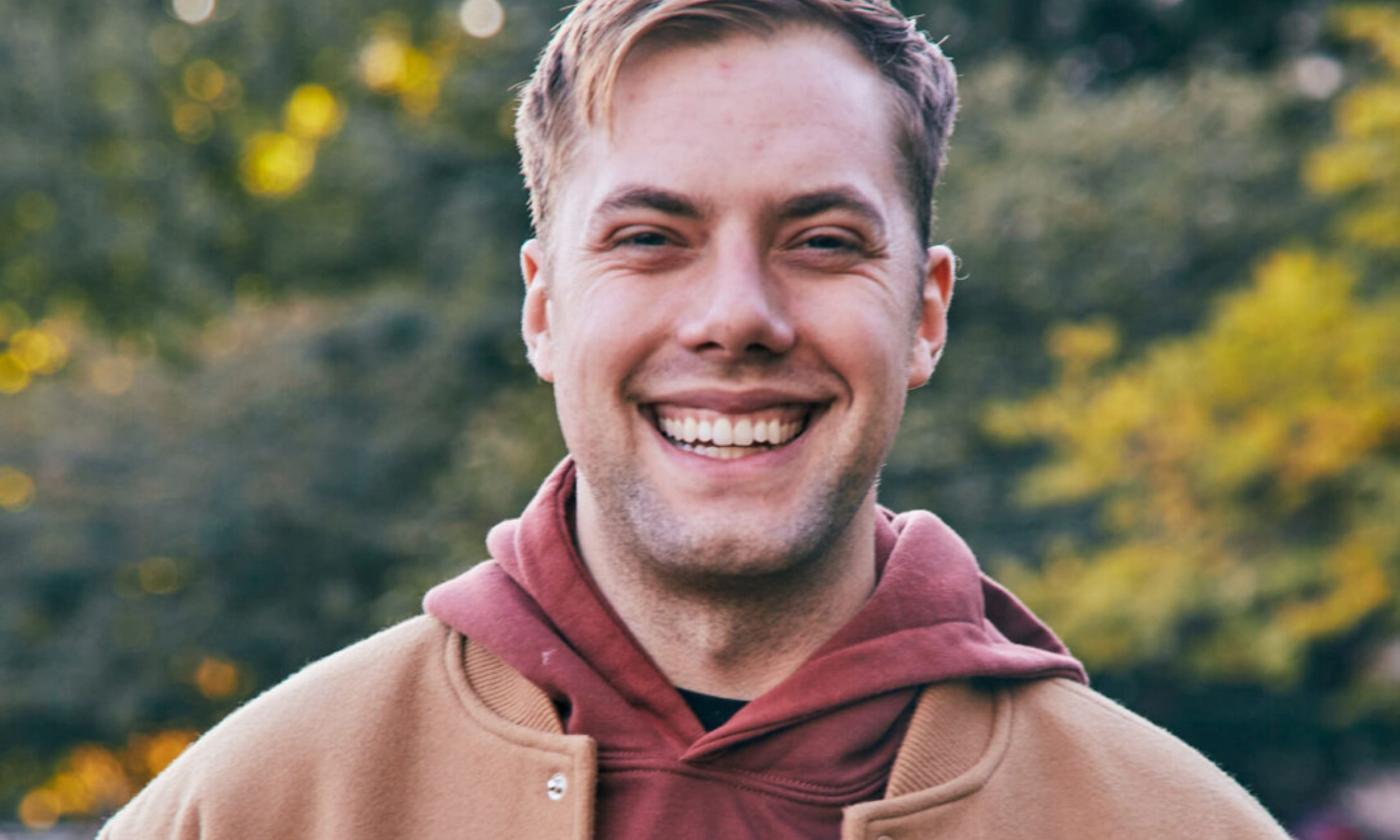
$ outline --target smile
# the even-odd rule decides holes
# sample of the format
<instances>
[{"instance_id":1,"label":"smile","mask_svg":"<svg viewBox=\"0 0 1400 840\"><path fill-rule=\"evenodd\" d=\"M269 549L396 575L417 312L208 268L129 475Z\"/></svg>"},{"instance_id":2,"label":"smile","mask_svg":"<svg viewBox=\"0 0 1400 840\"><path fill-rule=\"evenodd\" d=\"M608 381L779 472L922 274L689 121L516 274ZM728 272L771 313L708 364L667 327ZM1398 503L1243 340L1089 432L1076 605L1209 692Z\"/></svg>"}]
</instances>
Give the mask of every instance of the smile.
<instances>
[{"instance_id":1,"label":"smile","mask_svg":"<svg viewBox=\"0 0 1400 840\"><path fill-rule=\"evenodd\" d=\"M704 457L722 460L740 459L779 449L790 443L804 432L814 412L814 406L795 406L767 409L751 413L733 414L680 406L659 406L652 406L651 414L656 427L663 437L675 447Z\"/></svg>"}]
</instances>

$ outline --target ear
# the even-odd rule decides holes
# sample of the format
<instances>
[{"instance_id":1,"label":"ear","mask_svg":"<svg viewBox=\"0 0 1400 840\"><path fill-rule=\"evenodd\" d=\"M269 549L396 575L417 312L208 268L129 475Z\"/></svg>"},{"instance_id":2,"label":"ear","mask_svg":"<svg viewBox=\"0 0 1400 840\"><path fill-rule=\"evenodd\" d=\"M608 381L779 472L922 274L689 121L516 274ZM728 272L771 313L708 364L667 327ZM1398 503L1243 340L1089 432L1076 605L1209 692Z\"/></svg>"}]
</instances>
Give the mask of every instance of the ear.
<instances>
[{"instance_id":1,"label":"ear","mask_svg":"<svg viewBox=\"0 0 1400 840\"><path fill-rule=\"evenodd\" d=\"M523 243L520 254L521 270L526 289L522 312L522 336L527 348L527 358L538 376L546 382L553 382L552 355L552 313L550 301L550 285L545 268L545 258L544 249L537 239L531 239Z\"/></svg>"},{"instance_id":2,"label":"ear","mask_svg":"<svg viewBox=\"0 0 1400 840\"><path fill-rule=\"evenodd\" d=\"M910 389L921 387L930 379L944 348L947 331L947 312L951 302L955 279L956 259L952 251L946 246L939 245L928 248L926 273L921 303L920 320L914 335L908 383Z\"/></svg>"}]
</instances>

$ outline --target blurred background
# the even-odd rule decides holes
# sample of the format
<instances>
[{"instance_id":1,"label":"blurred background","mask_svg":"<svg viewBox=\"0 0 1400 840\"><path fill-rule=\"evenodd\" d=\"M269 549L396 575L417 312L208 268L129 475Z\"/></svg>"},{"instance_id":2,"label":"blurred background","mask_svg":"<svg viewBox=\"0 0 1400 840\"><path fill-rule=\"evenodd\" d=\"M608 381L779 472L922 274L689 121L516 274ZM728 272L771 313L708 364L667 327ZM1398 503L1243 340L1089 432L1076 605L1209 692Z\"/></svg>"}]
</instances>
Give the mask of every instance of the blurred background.
<instances>
[{"instance_id":1,"label":"blurred background","mask_svg":"<svg viewBox=\"0 0 1400 840\"><path fill-rule=\"evenodd\" d=\"M424 589L482 559L485 530L517 512L562 453L548 389L529 374L518 335L517 249L529 228L511 133L513 94L560 14L560 0L0 0L0 836L82 837L225 713L307 662L415 612ZM881 489L886 505L934 509L966 537L988 568L1044 615L1088 665L1098 688L1183 737L1233 773L1301 838L1400 838L1400 237L1400 6L1298 0L912 0L903 4L958 63L964 105L939 198L937 235L962 257L949 349L933 384L916 394Z\"/></svg>"}]
</instances>

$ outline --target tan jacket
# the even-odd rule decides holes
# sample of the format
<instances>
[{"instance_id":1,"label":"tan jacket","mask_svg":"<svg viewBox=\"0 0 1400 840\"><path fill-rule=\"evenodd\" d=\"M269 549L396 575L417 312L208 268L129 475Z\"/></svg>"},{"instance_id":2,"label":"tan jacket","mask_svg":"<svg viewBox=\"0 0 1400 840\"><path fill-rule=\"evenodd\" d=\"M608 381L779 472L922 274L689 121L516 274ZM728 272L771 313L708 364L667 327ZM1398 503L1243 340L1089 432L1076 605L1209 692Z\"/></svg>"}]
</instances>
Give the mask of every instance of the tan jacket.
<instances>
[{"instance_id":1,"label":"tan jacket","mask_svg":"<svg viewBox=\"0 0 1400 840\"><path fill-rule=\"evenodd\" d=\"M239 710L206 734L104 827L98 840L305 838L311 840L494 838L562 840L591 837L596 757L592 738L566 735L547 696L496 657L430 617L413 618L310 666ZM1089 689L1063 678L987 685L963 681L935 684L925 688L892 772L886 798L849 807L843 816L842 839L960 838L1180 838L1194 840L1288 837L1249 794L1191 747ZM686 826L676 826L675 838L687 838Z\"/></svg>"}]
</instances>

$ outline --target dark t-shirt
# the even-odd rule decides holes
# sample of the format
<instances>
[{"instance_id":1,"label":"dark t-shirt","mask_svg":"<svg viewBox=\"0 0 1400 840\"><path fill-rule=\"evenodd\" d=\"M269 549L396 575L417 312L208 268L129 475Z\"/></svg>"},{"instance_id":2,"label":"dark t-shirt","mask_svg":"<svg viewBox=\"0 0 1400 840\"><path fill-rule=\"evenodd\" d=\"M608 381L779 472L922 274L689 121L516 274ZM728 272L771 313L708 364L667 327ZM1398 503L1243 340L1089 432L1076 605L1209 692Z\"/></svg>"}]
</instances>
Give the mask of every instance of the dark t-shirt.
<instances>
[{"instance_id":1,"label":"dark t-shirt","mask_svg":"<svg viewBox=\"0 0 1400 840\"><path fill-rule=\"evenodd\" d=\"M720 697L677 688L677 690L707 732L712 731L723 725L748 703L747 701Z\"/></svg>"}]
</instances>

